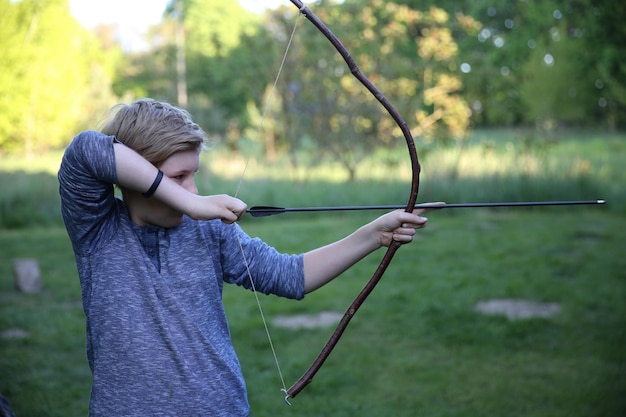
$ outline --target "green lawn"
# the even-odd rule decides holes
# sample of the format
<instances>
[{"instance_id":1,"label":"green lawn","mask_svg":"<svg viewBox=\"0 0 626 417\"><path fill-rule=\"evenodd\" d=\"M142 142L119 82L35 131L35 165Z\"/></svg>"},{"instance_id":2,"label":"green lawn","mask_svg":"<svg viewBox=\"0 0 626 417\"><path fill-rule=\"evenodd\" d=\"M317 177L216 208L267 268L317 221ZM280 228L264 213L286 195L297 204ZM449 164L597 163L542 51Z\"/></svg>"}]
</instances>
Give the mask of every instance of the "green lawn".
<instances>
[{"instance_id":1,"label":"green lawn","mask_svg":"<svg viewBox=\"0 0 626 417\"><path fill-rule=\"evenodd\" d=\"M623 241L626 219L622 214L599 207L485 211L481 210L429 213L429 227L422 231L414 244L401 248L383 280L353 320L338 346L312 383L287 407L283 401L282 388L253 294L232 286L225 289L225 299L234 340L246 377L254 416L388 416L621 416L626 415L626 247ZM0 392L9 398L18 416L85 416L91 379L84 352L84 319L71 247L61 227L0 232L0 331L19 328L28 332L25 338L0 338ZM297 379L319 352L333 328L290 330L272 325L273 317L294 314L316 314L323 311L343 311L372 273L383 251L362 262L336 281L300 302L260 296L287 386ZM338 238L369 219L367 215L335 215L319 216L287 215L279 218L245 219L243 227L284 251L299 252ZM560 303L561 311L556 317L511 321L501 316L485 316L473 310L478 301L504 298ZM40 262L45 289L38 295L19 294L13 289L12 258L33 257Z\"/></svg>"},{"instance_id":2,"label":"green lawn","mask_svg":"<svg viewBox=\"0 0 626 417\"><path fill-rule=\"evenodd\" d=\"M401 248L378 287L357 314L332 355L309 386L286 407L282 387L253 293L227 286L224 297L233 335L247 381L254 416L436 416L619 417L626 415L626 194L623 190L626 179L626 135L597 132L565 132L554 142L508 130L476 131L462 150L418 145L423 165L420 201L471 202L605 198L607 206L442 211L429 213L429 225L410 246ZM85 355L84 319L72 250L60 220L56 174L60 152L36 159L0 158L0 392L10 399L18 417L86 415L91 377ZM263 166L252 157L240 189L239 184L245 159L219 150L203 156L203 169L197 178L202 193L235 193L251 205L298 206L360 204L400 204L405 201L409 176L404 149L376 151L360 168L358 183L345 183L345 173L335 164L296 168L283 161ZM274 318L297 314L342 313L371 275L383 254L380 250L329 285L299 302L260 296L287 388L300 376L315 358L334 328L291 330L273 325ZM302 252L341 237L372 218L376 213L325 214L294 214L262 219L243 218L242 227L285 252ZM478 301L510 299L559 304L560 313L553 317L511 321L501 315L484 315L474 310ZM13 286L12 260L25 257L39 260L45 289L37 295L19 294Z\"/></svg>"}]
</instances>

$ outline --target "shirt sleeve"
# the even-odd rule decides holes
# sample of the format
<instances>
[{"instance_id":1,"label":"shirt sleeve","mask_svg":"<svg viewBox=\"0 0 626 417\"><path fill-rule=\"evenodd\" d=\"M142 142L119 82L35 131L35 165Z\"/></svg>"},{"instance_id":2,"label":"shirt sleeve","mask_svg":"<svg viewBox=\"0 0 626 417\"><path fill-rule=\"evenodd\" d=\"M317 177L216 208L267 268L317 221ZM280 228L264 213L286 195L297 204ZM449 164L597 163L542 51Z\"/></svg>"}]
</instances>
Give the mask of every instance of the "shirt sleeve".
<instances>
[{"instance_id":1,"label":"shirt sleeve","mask_svg":"<svg viewBox=\"0 0 626 417\"><path fill-rule=\"evenodd\" d=\"M252 238L243 231L237 223L230 225L224 225L221 244L222 265L225 282L237 284L252 290L251 276L254 283L254 289L258 292L265 294L272 294L293 299L304 299L304 267L302 254L287 254L281 253L258 238Z\"/></svg>"},{"instance_id":2,"label":"shirt sleeve","mask_svg":"<svg viewBox=\"0 0 626 417\"><path fill-rule=\"evenodd\" d=\"M109 240L116 228L110 223L116 218L115 213L117 206L115 202L114 185L117 181L115 158L113 146L115 138L95 131L86 131L76 136L65 151L58 174L59 188L61 200L61 212L76 254L87 254L94 251L104 242Z\"/></svg>"}]
</instances>

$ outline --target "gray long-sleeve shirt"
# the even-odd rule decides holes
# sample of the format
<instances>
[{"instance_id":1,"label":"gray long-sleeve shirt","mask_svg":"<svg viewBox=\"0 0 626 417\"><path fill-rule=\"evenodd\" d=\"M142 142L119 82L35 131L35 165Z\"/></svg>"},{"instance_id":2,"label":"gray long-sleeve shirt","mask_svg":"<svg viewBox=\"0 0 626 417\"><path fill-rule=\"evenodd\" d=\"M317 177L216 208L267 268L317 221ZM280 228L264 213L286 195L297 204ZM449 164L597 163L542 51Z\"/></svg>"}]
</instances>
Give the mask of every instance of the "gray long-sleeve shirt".
<instances>
[{"instance_id":1,"label":"gray long-sleeve shirt","mask_svg":"<svg viewBox=\"0 0 626 417\"><path fill-rule=\"evenodd\" d=\"M117 180L112 138L91 130L76 136L66 151L58 174L63 216L74 250L81 285L83 306L86 317L87 355L93 378L89 411L91 416L247 416L249 412L246 390L238 359L232 345L222 301L222 282L233 283L250 288L242 247L257 291L297 299L304 297L303 255L282 255L258 239L249 238L237 225L227 225L220 221L194 221L186 216L179 226L167 229L154 226L140 227L131 221L125 204L114 196L114 185Z\"/></svg>"}]
</instances>

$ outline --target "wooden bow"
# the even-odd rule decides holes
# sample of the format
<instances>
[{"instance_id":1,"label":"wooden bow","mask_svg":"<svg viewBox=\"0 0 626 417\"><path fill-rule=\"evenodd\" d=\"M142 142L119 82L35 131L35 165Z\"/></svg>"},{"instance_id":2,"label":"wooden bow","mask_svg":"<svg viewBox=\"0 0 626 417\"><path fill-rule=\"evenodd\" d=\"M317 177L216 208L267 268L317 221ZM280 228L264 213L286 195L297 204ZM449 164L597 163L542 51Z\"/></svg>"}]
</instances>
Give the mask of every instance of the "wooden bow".
<instances>
[{"instance_id":1,"label":"wooden bow","mask_svg":"<svg viewBox=\"0 0 626 417\"><path fill-rule=\"evenodd\" d=\"M299 0L289 0L299 9L301 14L313 24L331 43L343 58L348 66L353 76L358 79L383 106L400 128L405 138L411 160L412 174L412 184L405 211L412 212L417 200L419 188L419 177L421 169L414 140L405 120L383 94L361 71L343 44L325 24L306 6ZM338 342L352 318L373 290L382 277L401 243L393 241L389 246L382 260L371 278L346 311L334 332L318 356L309 368L286 392L285 402L289 403L289 398L293 398L311 382Z\"/></svg>"}]
</instances>

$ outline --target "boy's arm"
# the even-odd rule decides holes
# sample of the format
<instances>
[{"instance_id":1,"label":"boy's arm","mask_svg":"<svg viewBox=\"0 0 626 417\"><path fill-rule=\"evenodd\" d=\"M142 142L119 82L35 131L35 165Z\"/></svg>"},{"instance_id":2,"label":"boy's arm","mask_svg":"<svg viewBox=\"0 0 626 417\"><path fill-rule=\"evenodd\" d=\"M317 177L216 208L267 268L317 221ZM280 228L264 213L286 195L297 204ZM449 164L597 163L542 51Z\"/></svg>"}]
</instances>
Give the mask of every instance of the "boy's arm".
<instances>
[{"instance_id":1,"label":"boy's arm","mask_svg":"<svg viewBox=\"0 0 626 417\"><path fill-rule=\"evenodd\" d=\"M159 199L171 207L195 219L204 220L219 218L228 223L236 221L245 214L246 206L241 200L225 195L200 196L187 190L168 177L164 175L151 198ZM118 184L127 189L142 193L149 190L157 177L159 170L135 151L120 143L115 142L114 147L116 168Z\"/></svg>"},{"instance_id":2,"label":"boy's arm","mask_svg":"<svg viewBox=\"0 0 626 417\"><path fill-rule=\"evenodd\" d=\"M404 243L411 242L416 230L425 227L427 219L419 215L429 210L416 210L413 214L398 210L382 216L372 222L367 224L345 238L323 247L305 253L304 258L305 284L305 292L308 293L317 289L330 281L372 252L383 246L388 246L394 240Z\"/></svg>"},{"instance_id":3,"label":"boy's arm","mask_svg":"<svg viewBox=\"0 0 626 417\"><path fill-rule=\"evenodd\" d=\"M94 131L86 131L77 135L68 146L64 153L58 175L62 216L75 251L79 254L91 253L108 240L112 234L116 232L117 225L115 221L116 216L111 215L116 209L114 186L116 182L115 163L112 146L113 138Z\"/></svg>"}]
</instances>

